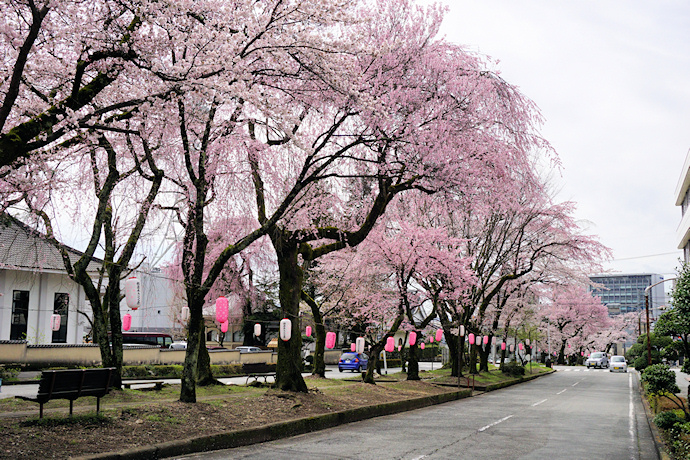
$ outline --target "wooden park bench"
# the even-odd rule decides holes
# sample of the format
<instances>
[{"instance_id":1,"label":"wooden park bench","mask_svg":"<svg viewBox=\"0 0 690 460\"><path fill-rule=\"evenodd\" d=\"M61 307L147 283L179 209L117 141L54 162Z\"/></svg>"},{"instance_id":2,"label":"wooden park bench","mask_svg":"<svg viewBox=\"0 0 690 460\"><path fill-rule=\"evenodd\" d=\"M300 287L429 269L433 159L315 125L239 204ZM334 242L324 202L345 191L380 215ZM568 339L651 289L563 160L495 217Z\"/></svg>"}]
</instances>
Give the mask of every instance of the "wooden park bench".
<instances>
[{"instance_id":1,"label":"wooden park bench","mask_svg":"<svg viewBox=\"0 0 690 460\"><path fill-rule=\"evenodd\" d=\"M246 385L251 377L256 381L259 377L263 377L266 384L267 382L267 377L271 376L276 377L276 364L258 363L242 363L242 369L243 373L247 375L247 379L245 383Z\"/></svg>"},{"instance_id":2,"label":"wooden park bench","mask_svg":"<svg viewBox=\"0 0 690 460\"><path fill-rule=\"evenodd\" d=\"M94 368L90 369L48 370L42 371L37 397L15 396L17 398L40 403L40 418L43 418L43 405L48 401L58 399L66 399L70 401L69 416L73 416L73 401L82 396L95 396L97 400L97 414L100 410L100 398L107 394L111 387L111 380L116 368Z\"/></svg>"}]
</instances>

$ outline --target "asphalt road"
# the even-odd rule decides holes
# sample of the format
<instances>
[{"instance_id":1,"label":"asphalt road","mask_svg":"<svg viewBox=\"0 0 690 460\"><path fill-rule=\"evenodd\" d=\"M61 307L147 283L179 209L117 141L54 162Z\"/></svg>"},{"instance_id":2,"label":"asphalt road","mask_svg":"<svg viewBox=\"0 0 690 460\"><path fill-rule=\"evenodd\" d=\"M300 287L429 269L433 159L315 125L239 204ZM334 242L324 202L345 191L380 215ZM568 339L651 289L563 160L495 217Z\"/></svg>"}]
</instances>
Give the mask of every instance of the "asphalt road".
<instances>
[{"instance_id":1,"label":"asphalt road","mask_svg":"<svg viewBox=\"0 0 690 460\"><path fill-rule=\"evenodd\" d=\"M240 448L182 457L186 459L246 459L253 458L292 459L473 459L624 459L645 460L658 458L648 423L639 397L638 378L636 372L612 374L605 370L562 371L523 384L442 405L356 423L283 440Z\"/></svg>"}]
</instances>

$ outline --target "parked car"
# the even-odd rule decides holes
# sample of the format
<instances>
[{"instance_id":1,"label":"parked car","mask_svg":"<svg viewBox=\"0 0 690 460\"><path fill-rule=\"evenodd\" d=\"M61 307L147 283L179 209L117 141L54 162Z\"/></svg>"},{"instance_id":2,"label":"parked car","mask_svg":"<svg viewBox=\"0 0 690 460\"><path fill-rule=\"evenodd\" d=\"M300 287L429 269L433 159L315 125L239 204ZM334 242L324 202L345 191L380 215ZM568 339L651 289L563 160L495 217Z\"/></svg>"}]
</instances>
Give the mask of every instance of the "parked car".
<instances>
[{"instance_id":1,"label":"parked car","mask_svg":"<svg viewBox=\"0 0 690 460\"><path fill-rule=\"evenodd\" d=\"M607 354L604 352L593 352L590 356L586 361L586 365L589 370L590 367L599 368L609 368L609 360Z\"/></svg>"},{"instance_id":2,"label":"parked car","mask_svg":"<svg viewBox=\"0 0 690 460\"><path fill-rule=\"evenodd\" d=\"M360 372L367 369L368 361L368 356L362 353L346 352L341 355L338 364L338 368L340 372L347 369L356 372Z\"/></svg>"},{"instance_id":3,"label":"parked car","mask_svg":"<svg viewBox=\"0 0 690 460\"><path fill-rule=\"evenodd\" d=\"M235 348L235 350L237 350L241 352L242 353L253 353L262 351L259 347L251 346L240 346Z\"/></svg>"},{"instance_id":4,"label":"parked car","mask_svg":"<svg viewBox=\"0 0 690 460\"><path fill-rule=\"evenodd\" d=\"M186 349L187 347L187 342L183 341L179 341L181 342L174 342L170 345L170 349Z\"/></svg>"},{"instance_id":5,"label":"parked car","mask_svg":"<svg viewBox=\"0 0 690 460\"><path fill-rule=\"evenodd\" d=\"M609 372L627 372L627 363L624 356L615 355L611 357Z\"/></svg>"},{"instance_id":6,"label":"parked car","mask_svg":"<svg viewBox=\"0 0 690 460\"><path fill-rule=\"evenodd\" d=\"M207 345L206 347L209 352L226 351L227 351L227 348L221 346L211 345Z\"/></svg>"}]
</instances>

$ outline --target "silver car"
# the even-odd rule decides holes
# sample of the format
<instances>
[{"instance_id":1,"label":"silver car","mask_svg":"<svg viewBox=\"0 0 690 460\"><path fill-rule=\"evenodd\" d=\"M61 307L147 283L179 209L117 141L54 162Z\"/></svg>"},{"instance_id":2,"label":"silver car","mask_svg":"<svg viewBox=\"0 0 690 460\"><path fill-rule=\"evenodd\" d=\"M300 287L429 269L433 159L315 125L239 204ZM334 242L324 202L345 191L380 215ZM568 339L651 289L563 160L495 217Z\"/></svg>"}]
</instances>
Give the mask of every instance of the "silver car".
<instances>
[{"instance_id":1,"label":"silver car","mask_svg":"<svg viewBox=\"0 0 690 460\"><path fill-rule=\"evenodd\" d=\"M609 362L607 354L604 352L593 352L586 361L586 365L589 370L590 367L599 368L609 368Z\"/></svg>"},{"instance_id":2,"label":"silver car","mask_svg":"<svg viewBox=\"0 0 690 460\"><path fill-rule=\"evenodd\" d=\"M627 363L624 356L615 355L611 357L609 372L627 372Z\"/></svg>"}]
</instances>

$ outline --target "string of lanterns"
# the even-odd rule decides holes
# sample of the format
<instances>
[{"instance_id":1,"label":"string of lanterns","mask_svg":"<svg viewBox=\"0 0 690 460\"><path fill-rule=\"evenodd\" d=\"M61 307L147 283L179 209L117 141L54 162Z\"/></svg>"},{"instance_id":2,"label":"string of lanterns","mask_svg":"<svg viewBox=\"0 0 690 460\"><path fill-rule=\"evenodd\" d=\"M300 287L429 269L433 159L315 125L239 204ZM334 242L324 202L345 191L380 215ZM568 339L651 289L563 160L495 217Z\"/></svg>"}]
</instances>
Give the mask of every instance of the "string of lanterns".
<instances>
[{"instance_id":1,"label":"string of lanterns","mask_svg":"<svg viewBox=\"0 0 690 460\"><path fill-rule=\"evenodd\" d=\"M141 289L139 280L135 277L130 277L125 282L125 295L127 306L135 312L141 304ZM221 332L226 334L229 324L229 300L221 295L216 301L216 307L215 312L216 320L220 325ZM283 318L279 324L280 340L290 341L292 332L292 321L288 318ZM467 337L469 345L484 346L489 343L489 335L482 336L469 333ZM358 337L355 342L351 344L351 351L360 353L364 352L365 342L364 337ZM334 349L336 342L336 332L326 332L326 349ZM131 314L127 313L122 317L122 329L127 332L131 327L132 319ZM51 330L55 331L59 330L61 318L57 313L51 316ZM443 329L439 328L429 339L429 343L441 342L443 338ZM387 338L384 348L385 352L393 352L395 348L395 341L392 336ZM414 346L417 342L417 332L411 331L408 336L409 346ZM181 321L189 320L190 310L186 305L181 311ZM254 336L261 336L261 323L255 323L254 328ZM312 326L306 326L305 335L310 338L312 334ZM465 328L461 324L459 331L461 336L465 336ZM507 345L503 340L500 346L502 351L506 351ZM425 349L425 342L423 341L418 344L421 349ZM518 347L520 351L524 350L524 343L519 343ZM514 346L512 343L509 348L510 352L514 352ZM496 345L496 337L492 337L492 345ZM530 340L526 339L526 345L530 346ZM402 350L402 346L398 346L398 351Z\"/></svg>"}]
</instances>

